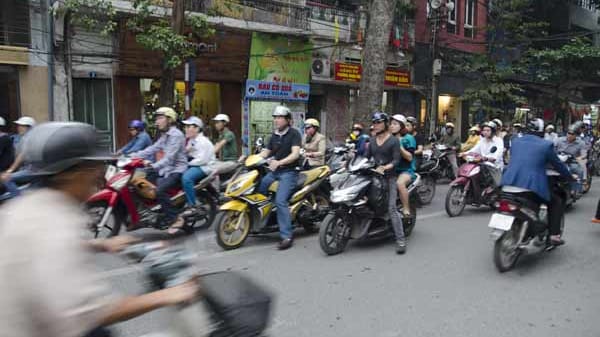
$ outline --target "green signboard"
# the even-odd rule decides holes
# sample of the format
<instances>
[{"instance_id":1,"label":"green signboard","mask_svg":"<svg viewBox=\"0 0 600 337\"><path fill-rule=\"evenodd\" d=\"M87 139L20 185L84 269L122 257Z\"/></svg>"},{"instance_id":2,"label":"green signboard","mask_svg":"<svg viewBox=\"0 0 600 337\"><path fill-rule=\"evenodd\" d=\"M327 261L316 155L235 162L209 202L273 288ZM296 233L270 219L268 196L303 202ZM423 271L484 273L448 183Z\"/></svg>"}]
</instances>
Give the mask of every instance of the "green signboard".
<instances>
[{"instance_id":1,"label":"green signboard","mask_svg":"<svg viewBox=\"0 0 600 337\"><path fill-rule=\"evenodd\" d=\"M251 52L249 66L248 79L269 82L282 82L291 83L308 84L310 80L311 44L298 38L254 32L252 37Z\"/></svg>"}]
</instances>

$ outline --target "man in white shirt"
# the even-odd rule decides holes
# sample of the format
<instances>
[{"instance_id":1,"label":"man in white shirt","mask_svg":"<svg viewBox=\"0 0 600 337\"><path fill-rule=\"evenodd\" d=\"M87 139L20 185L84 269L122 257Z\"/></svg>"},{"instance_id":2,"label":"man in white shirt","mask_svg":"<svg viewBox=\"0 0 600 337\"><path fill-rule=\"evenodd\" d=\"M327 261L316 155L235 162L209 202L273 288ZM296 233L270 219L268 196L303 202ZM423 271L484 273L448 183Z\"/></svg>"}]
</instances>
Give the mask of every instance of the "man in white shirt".
<instances>
[{"instance_id":1,"label":"man in white shirt","mask_svg":"<svg viewBox=\"0 0 600 337\"><path fill-rule=\"evenodd\" d=\"M496 124L492 122L483 124L481 134L482 137L478 144L469 151L469 153L474 153L478 154L482 157L483 163L482 168L486 168L493 179L496 186L498 186L501 176L502 170L504 166L503 156L504 148L504 141L499 137L495 136L496 132L495 128Z\"/></svg>"}]
</instances>

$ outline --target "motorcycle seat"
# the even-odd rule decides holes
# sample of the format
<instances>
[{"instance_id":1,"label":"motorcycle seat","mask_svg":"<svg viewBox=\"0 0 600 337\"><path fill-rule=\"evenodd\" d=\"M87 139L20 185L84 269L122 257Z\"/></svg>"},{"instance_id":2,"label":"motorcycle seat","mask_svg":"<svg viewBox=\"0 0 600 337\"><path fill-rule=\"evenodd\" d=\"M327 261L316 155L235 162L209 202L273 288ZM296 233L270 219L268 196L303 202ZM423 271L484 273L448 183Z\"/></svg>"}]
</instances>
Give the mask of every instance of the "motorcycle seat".
<instances>
[{"instance_id":1,"label":"motorcycle seat","mask_svg":"<svg viewBox=\"0 0 600 337\"><path fill-rule=\"evenodd\" d=\"M297 190L308 184L312 183L321 177L327 174L329 170L330 170L328 166L320 166L309 170L303 171L299 173L297 181L295 188ZM274 181L269 187L269 192L276 192L278 187L278 181Z\"/></svg>"},{"instance_id":2,"label":"motorcycle seat","mask_svg":"<svg viewBox=\"0 0 600 337\"><path fill-rule=\"evenodd\" d=\"M520 187L514 186L504 185L506 186L502 186L502 192L511 193L521 193L532 192L532 191Z\"/></svg>"}]
</instances>

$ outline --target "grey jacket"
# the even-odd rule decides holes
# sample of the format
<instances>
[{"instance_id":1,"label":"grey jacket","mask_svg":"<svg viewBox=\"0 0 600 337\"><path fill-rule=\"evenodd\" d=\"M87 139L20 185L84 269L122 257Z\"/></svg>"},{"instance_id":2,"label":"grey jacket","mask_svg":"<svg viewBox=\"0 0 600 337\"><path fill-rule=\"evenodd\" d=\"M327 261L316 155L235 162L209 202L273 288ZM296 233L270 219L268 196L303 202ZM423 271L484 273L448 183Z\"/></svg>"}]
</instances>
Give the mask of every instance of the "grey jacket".
<instances>
[{"instance_id":1,"label":"grey jacket","mask_svg":"<svg viewBox=\"0 0 600 337\"><path fill-rule=\"evenodd\" d=\"M159 139L152 145L141 151L132 154L133 157L139 157L151 160L155 158L151 157L160 151L164 151L164 156L150 166L159 172L157 173L163 177L167 177L173 173L182 173L187 169L188 165L187 157L185 151L185 137L181 131L175 127L173 125L167 132L163 133Z\"/></svg>"}]
</instances>

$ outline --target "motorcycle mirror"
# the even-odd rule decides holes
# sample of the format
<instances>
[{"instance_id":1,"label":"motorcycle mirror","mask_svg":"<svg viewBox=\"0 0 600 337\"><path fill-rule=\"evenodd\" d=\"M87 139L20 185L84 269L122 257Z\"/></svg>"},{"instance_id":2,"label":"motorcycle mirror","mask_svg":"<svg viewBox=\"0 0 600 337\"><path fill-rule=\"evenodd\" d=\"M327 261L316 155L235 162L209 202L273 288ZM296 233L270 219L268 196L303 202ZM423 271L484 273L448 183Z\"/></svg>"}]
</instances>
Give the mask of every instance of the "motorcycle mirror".
<instances>
[{"instance_id":1,"label":"motorcycle mirror","mask_svg":"<svg viewBox=\"0 0 600 337\"><path fill-rule=\"evenodd\" d=\"M495 153L497 151L497 147L495 146L493 146L490 150L491 153Z\"/></svg>"}]
</instances>

